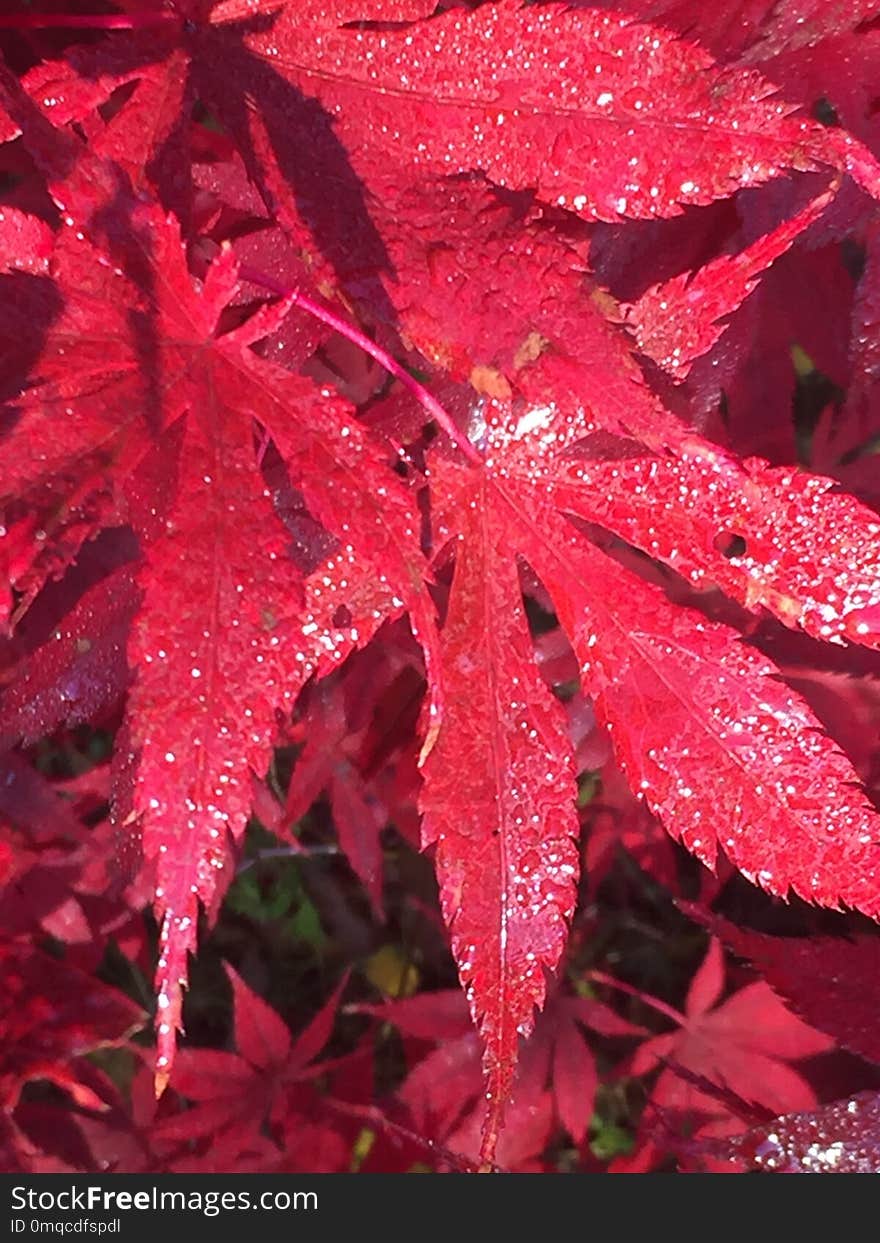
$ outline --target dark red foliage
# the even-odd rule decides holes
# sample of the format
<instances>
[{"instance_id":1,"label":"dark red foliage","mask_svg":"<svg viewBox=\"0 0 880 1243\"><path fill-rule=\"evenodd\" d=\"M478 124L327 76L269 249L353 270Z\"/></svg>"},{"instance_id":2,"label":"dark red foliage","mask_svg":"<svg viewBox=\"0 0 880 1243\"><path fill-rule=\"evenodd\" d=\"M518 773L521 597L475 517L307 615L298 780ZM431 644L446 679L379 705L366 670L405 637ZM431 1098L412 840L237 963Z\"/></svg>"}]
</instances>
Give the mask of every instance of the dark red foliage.
<instances>
[{"instance_id":1,"label":"dark red foliage","mask_svg":"<svg viewBox=\"0 0 880 1243\"><path fill-rule=\"evenodd\" d=\"M779 997L813 1026L834 1036L840 1045L876 1064L880 1064L880 1040L874 1021L878 1006L878 965L880 961L880 936L862 935L850 939L822 936L776 937L739 927L719 917L703 917L697 910L694 915L715 933L735 953L751 962Z\"/></svg>"},{"instance_id":2,"label":"dark red foliage","mask_svg":"<svg viewBox=\"0 0 880 1243\"><path fill-rule=\"evenodd\" d=\"M4 1042L2 1068L3 1109L13 1111L25 1084L37 1079L49 1080L68 1090L80 1102L91 1103L94 1097L87 1085L78 1082L70 1062L84 1052L106 1044L121 1043L147 1020L145 1014L124 995L21 942L6 942L0 952L2 980Z\"/></svg>"},{"instance_id":3,"label":"dark red foliage","mask_svg":"<svg viewBox=\"0 0 880 1243\"><path fill-rule=\"evenodd\" d=\"M10 0L0 18L0 915L4 984L3 1168L42 1170L648 1169L738 1163L768 1169L877 1169L874 1099L823 1100L822 1062L847 1049L852 1092L875 1087L875 921L880 915L880 493L873 464L880 439L880 109L880 3L644 0L563 4L410 0L128 0L96 6ZM155 998L155 1050L145 1051L144 1015L122 990ZM835 936L803 904L840 912ZM722 942L761 978L724 965ZM648 926L655 964L632 947Z\"/></svg>"}]
</instances>

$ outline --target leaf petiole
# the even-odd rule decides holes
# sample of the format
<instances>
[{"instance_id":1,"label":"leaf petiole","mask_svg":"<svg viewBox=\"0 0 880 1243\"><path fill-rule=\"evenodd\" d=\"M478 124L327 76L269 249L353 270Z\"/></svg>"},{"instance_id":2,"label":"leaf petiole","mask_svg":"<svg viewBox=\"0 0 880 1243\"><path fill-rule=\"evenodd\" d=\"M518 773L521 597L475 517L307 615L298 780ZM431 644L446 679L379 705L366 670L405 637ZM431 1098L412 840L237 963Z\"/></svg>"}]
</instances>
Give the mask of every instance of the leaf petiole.
<instances>
[{"instance_id":1,"label":"leaf petiole","mask_svg":"<svg viewBox=\"0 0 880 1243\"><path fill-rule=\"evenodd\" d=\"M481 455L457 426L451 416L423 384L416 379L390 354L360 330L333 312L294 289L287 287L244 265L239 271L242 278L290 301L301 309L329 326L365 351L408 389L472 464L482 465Z\"/></svg>"}]
</instances>

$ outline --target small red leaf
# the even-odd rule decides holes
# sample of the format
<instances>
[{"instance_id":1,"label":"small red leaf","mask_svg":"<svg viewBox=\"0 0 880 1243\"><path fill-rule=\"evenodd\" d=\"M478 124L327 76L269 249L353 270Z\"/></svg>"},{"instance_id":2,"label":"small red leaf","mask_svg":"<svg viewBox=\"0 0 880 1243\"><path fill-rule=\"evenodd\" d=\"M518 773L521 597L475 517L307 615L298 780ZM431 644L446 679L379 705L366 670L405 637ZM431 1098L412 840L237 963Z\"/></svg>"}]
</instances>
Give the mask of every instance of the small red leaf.
<instances>
[{"instance_id":1,"label":"small red leaf","mask_svg":"<svg viewBox=\"0 0 880 1243\"><path fill-rule=\"evenodd\" d=\"M307 1067L327 1043L330 1038L335 1022L340 999L348 981L347 975L342 979L321 1009L294 1041L289 1060L289 1072L297 1072Z\"/></svg>"}]
</instances>

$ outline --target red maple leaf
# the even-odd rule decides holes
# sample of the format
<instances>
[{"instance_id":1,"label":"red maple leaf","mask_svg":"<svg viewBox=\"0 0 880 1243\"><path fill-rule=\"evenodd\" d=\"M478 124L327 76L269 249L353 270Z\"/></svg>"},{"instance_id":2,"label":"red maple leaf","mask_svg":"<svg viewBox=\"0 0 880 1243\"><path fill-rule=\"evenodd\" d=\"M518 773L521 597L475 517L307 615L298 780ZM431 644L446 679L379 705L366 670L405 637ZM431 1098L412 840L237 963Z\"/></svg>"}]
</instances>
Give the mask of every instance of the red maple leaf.
<instances>
[{"instance_id":1,"label":"red maple leaf","mask_svg":"<svg viewBox=\"0 0 880 1243\"><path fill-rule=\"evenodd\" d=\"M629 786L692 853L713 868L720 852L767 891L880 914L879 823L850 764L773 662L693 606L717 587L741 609L838 645L880 646L880 524L875 513L825 477L738 455L672 412L716 400L711 368L726 356L732 392L750 365L744 339L764 313L756 283L784 279L791 248L869 218L851 183L880 197L864 101L844 98L856 134L812 120L775 92L788 58L854 35L863 8L752 4L734 39L731 5L710 13L688 2L626 5L635 15L504 1L438 13L417 0L379 5L187 0L117 20L94 18L99 35L0 76L0 141L15 147L39 193L0 220L0 380L3 386L4 621L15 633L3 665L2 737L10 745L89 718L126 694L115 759L114 818L136 836L155 871L159 932L157 1085L169 1077L200 903L215 914L251 808L252 772L262 775L302 690L405 614L424 649L430 704L422 720L422 844L433 851L455 960L481 1040L489 1100L481 1156L491 1163L521 1039L531 1032L575 910L577 870L576 750L560 694L541 676L528 616L537 599L552 608ZM361 413L333 387L352 342L383 364L426 412L404 419L410 452L385 435L389 411ZM705 211L660 273L646 263L623 299L601 283L628 251L624 230L654 230L696 207ZM357 784L329 781L344 847L378 900L377 820ZM44 607L51 633L29 612L97 538L125 553ZM768 996L745 990L710 1016L696 1002L686 1030L697 1045L719 1023L729 1044L737 1007L768 1013ZM876 267L872 253L857 312L866 340L854 363L873 374ZM348 368L337 386L370 402L377 382ZM410 371L451 383L450 413ZM873 409L874 389L865 382L846 421ZM723 46L725 66L672 26ZM433 615L454 561L441 635ZM28 10L8 23L30 31L46 23ZM584 1121L565 1093L567 1121L580 1134ZM428 417L445 435L426 453ZM659 589L678 575L679 605ZM535 1116L551 1117L544 1083ZM577 1060L570 1038L559 1071Z\"/></svg>"},{"instance_id":2,"label":"red maple leaf","mask_svg":"<svg viewBox=\"0 0 880 1243\"><path fill-rule=\"evenodd\" d=\"M703 1122L719 1119L730 1122L729 1114L720 1100L676 1072L677 1065L745 1102L779 1113L812 1106L816 1098L808 1083L787 1063L831 1049L835 1041L803 1022L784 1007L767 984L762 981L747 985L722 1002L724 987L724 960L720 943L713 939L703 962L693 977L678 1030L646 1040L635 1053L627 1069L639 1076L662 1066L650 1098L655 1107ZM656 1151L650 1141L619 1164L621 1168L645 1169L650 1165Z\"/></svg>"},{"instance_id":3,"label":"red maple leaf","mask_svg":"<svg viewBox=\"0 0 880 1243\"><path fill-rule=\"evenodd\" d=\"M24 494L65 471L88 472L96 487L112 486L137 525L141 513L149 552L141 577L141 605L129 644L129 661L140 672L128 699L129 743L137 764L134 788L121 784L119 798L130 820L143 816L143 853L155 861L165 949L159 967L161 1069L169 1064L188 950L195 946L196 899L212 904L225 860L225 832L241 835L249 811L250 787L242 761L259 771L268 765L277 707L291 704L312 672L328 669L417 596L430 627L424 563L416 541L417 524L403 486L396 484L343 405L323 397L311 382L260 362L246 347L282 317L284 307L215 338L219 317L237 283L237 266L229 250L219 257L197 295L186 272L178 235L172 223L150 213L131 230L130 266L141 276L141 287L71 231L57 249L58 279L74 282L85 264L96 279L92 288L71 296L42 353L43 386L28 394L8 447L17 465L11 483ZM275 441L317 515L337 533L338 550L304 581L288 552L289 538L269 499L254 446L254 419L261 413L267 430L275 410ZM52 365L62 366L71 439L53 433L58 393L48 378ZM98 341L81 331L81 318L90 314L103 320ZM149 454L162 454L164 476L152 491ZM138 349L147 338L152 364L138 366ZM42 664L39 675L55 686L58 676ZM257 547L242 516L261 529ZM285 563L292 581L282 589L278 574ZM17 682L29 688L35 678L23 668ZM197 582L201 587L198 605L189 593Z\"/></svg>"},{"instance_id":4,"label":"red maple leaf","mask_svg":"<svg viewBox=\"0 0 880 1243\"><path fill-rule=\"evenodd\" d=\"M585 1040L582 1027L605 1038L629 1038L643 1034L642 1029L627 1021L602 1002L557 992L546 1007L517 1070L496 1154L500 1166L519 1169L539 1157L551 1134L554 1120L563 1126L578 1145L584 1142L600 1077L589 1041ZM468 1019L467 1008L460 993L445 991L357 1007L359 1012L366 1012L394 1024L403 1035L436 1045L412 1067L399 1093L417 1132L477 1163L483 1122L479 1043Z\"/></svg>"},{"instance_id":5,"label":"red maple leaf","mask_svg":"<svg viewBox=\"0 0 880 1243\"><path fill-rule=\"evenodd\" d=\"M192 1103L189 1108L157 1122L151 1130L151 1143L168 1169L221 1173L231 1168L261 1170L316 1169L316 1137L325 1130L335 1137L336 1158L344 1159L348 1151L329 1117L320 1118L319 1102L309 1084L325 1069L315 1061L332 1034L342 984L294 1041L283 1019L227 965L227 974L233 987L236 1052L189 1048L178 1051L174 1083L175 1090Z\"/></svg>"}]
</instances>

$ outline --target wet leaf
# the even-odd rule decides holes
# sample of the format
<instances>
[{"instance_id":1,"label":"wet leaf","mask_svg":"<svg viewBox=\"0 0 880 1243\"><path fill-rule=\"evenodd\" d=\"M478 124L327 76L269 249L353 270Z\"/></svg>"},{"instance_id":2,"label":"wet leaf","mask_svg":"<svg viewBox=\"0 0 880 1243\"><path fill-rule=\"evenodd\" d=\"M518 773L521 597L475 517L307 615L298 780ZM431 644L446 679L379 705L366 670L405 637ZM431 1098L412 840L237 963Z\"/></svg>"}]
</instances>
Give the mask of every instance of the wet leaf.
<instances>
[{"instance_id":1,"label":"wet leaf","mask_svg":"<svg viewBox=\"0 0 880 1243\"><path fill-rule=\"evenodd\" d=\"M555 1124L583 1144L595 1087L595 1058L579 1033L585 1012L553 1002L529 1045L575 914L580 813L610 753L643 806L642 855L672 885L676 867L656 849L651 815L710 869L726 859L768 893L880 915L880 820L854 766L782 674L811 658L862 676L880 646L880 528L868 475L876 437L877 213L875 4L619 0L619 5L478 4L156 0L53 33L27 4L13 6L13 56L0 69L0 378L3 746L30 745L86 722L116 731L111 800L115 829L142 853L159 923L157 1087L170 1078L198 920L216 918L261 780L280 740L297 751L291 783L262 800L282 836L325 794L337 842L380 918L386 893L384 829L421 844L435 861L443 912L472 1022L406 1078L410 1115L483 1160L537 1161ZM744 1094L746 1068L765 1070L774 1108L796 1108L802 1084L783 1058L740 1030L762 1021L798 1057L826 1040L783 1011L766 984L746 987L724 1002L716 948L693 983L678 1060ZM332 1006L291 1052L282 1025L234 979L238 1052L183 1058L203 1137L292 1059L303 1072L331 1034ZM253 1111L241 1164L293 1160L294 1141L273 1106ZM92 925L77 900L39 913L72 944ZM820 417L791 404L823 369L831 392ZM340 1132L307 1116L302 1131L344 1165ZM164 1118L163 1159L181 1169L184 1123ZM803 983L751 943L787 997ZM841 1041L864 1051L867 1019L857 1006ZM0 861L9 877L29 864L15 835ZM798 999L798 1009L825 1031L824 1011ZM827 57L836 68L820 100L817 75ZM863 748L857 770L872 784L873 749ZM557 636L552 660L534 639L540 629ZM584 721L609 739L585 747Z\"/></svg>"}]
</instances>

